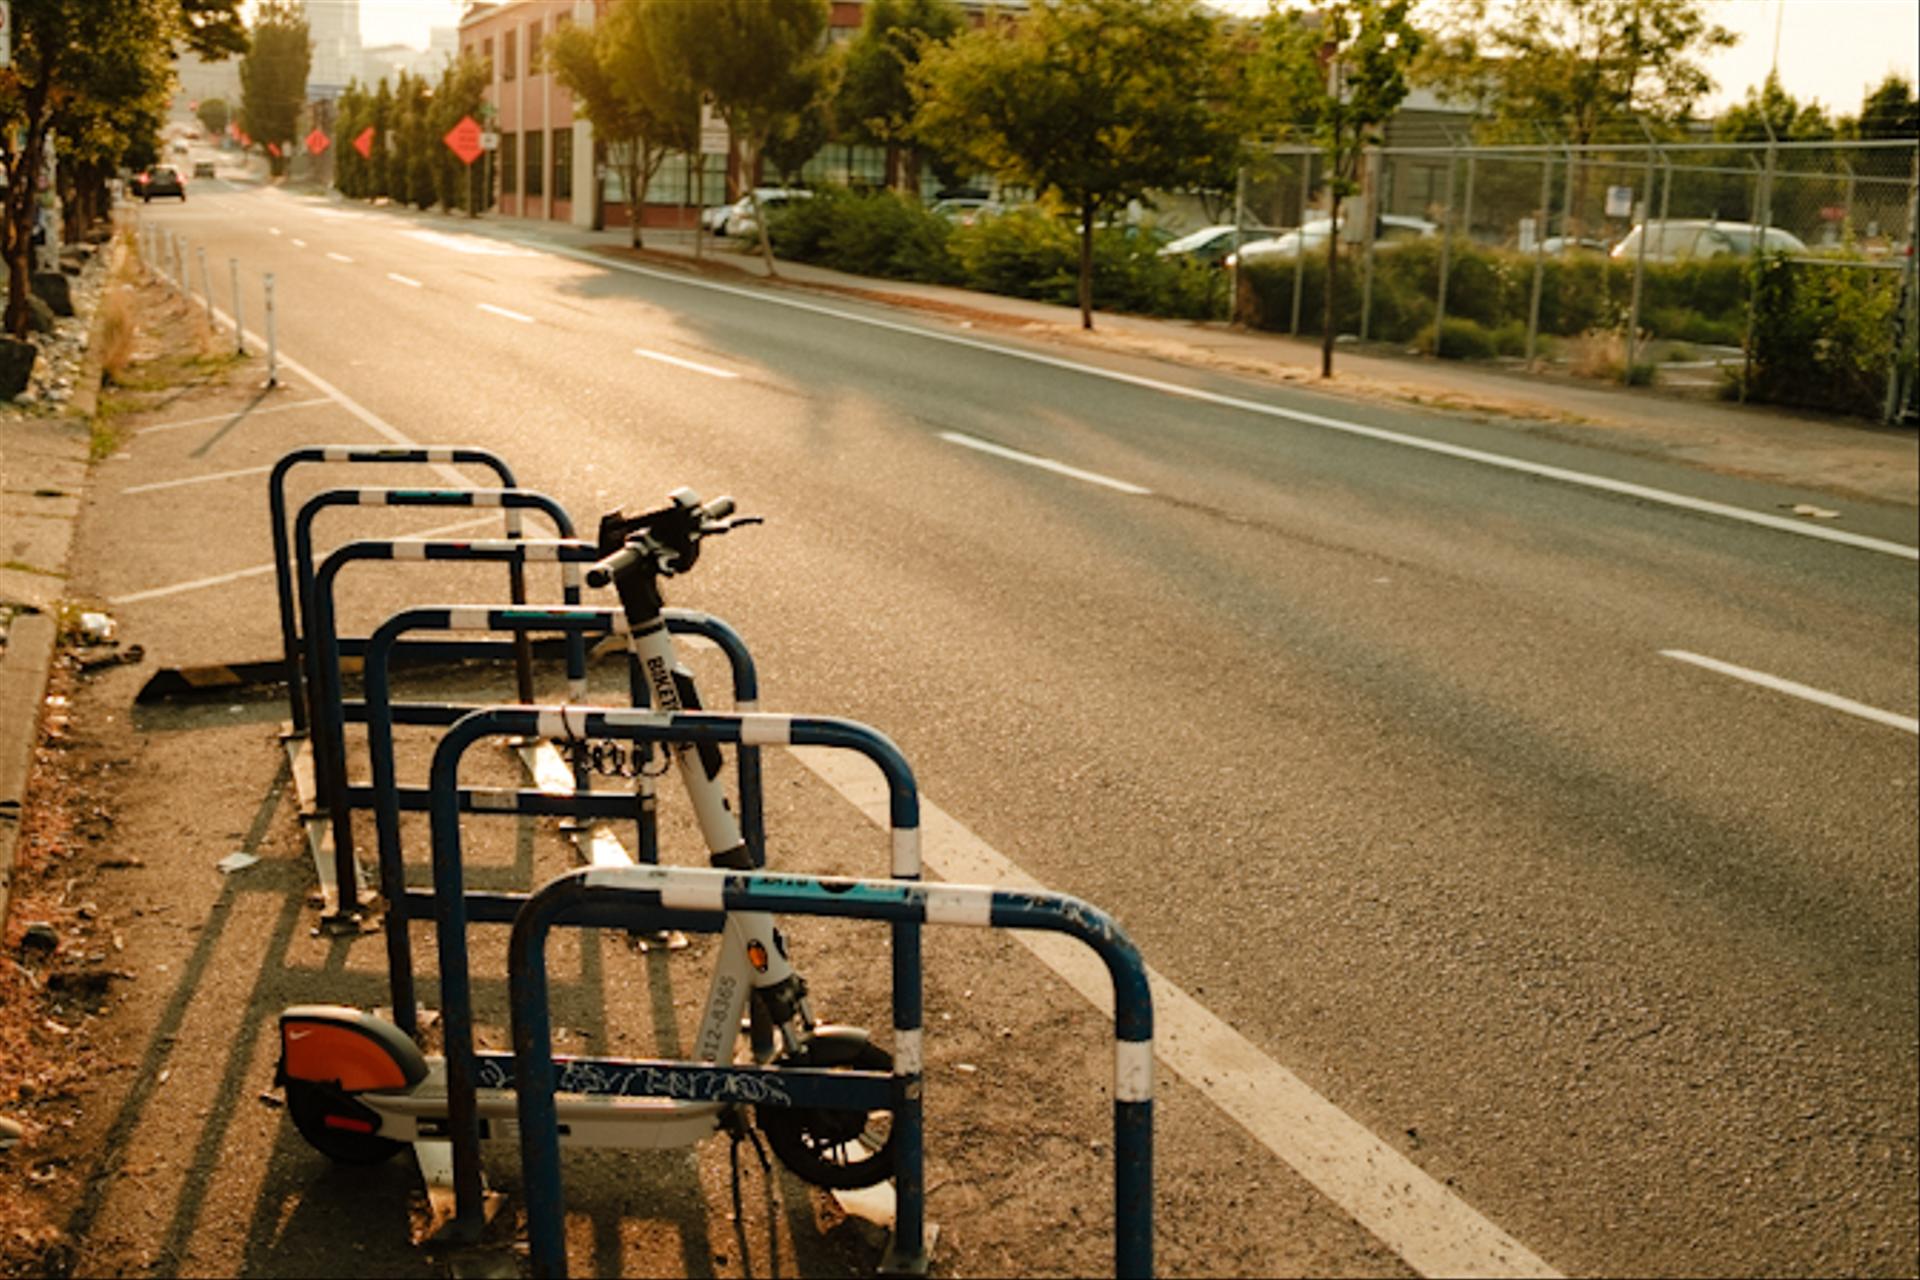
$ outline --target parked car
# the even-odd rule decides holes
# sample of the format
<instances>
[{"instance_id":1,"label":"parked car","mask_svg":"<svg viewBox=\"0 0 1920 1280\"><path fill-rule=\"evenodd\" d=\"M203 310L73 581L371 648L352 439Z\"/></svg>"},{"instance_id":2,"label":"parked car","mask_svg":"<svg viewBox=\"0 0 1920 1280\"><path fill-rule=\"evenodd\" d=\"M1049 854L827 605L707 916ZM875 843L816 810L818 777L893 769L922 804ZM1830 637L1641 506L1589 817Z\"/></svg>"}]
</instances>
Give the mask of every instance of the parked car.
<instances>
[{"instance_id":1,"label":"parked car","mask_svg":"<svg viewBox=\"0 0 1920 1280\"><path fill-rule=\"evenodd\" d=\"M1237 228L1232 224L1217 224L1198 229L1172 240L1158 249L1158 257L1185 258L1203 265L1220 265L1232 254L1237 232L1242 246L1270 237L1276 229L1258 226L1244 226Z\"/></svg>"},{"instance_id":2,"label":"parked car","mask_svg":"<svg viewBox=\"0 0 1920 1280\"><path fill-rule=\"evenodd\" d=\"M193 178L214 178L216 174L215 161L202 159L194 163Z\"/></svg>"},{"instance_id":3,"label":"parked car","mask_svg":"<svg viewBox=\"0 0 1920 1280\"><path fill-rule=\"evenodd\" d=\"M1308 221L1301 226L1277 236L1245 243L1237 255L1229 254L1225 260L1229 266L1263 257L1291 257L1325 248L1331 227L1330 219L1321 218ZM1387 214L1379 218L1376 231L1376 242L1389 245L1433 236L1439 232L1437 224L1419 217Z\"/></svg>"},{"instance_id":4,"label":"parked car","mask_svg":"<svg viewBox=\"0 0 1920 1280\"><path fill-rule=\"evenodd\" d=\"M1541 252L1549 256L1559 256L1574 252L1589 252L1606 253L1610 252L1610 246L1605 240L1589 237L1549 236L1540 245Z\"/></svg>"},{"instance_id":5,"label":"parked car","mask_svg":"<svg viewBox=\"0 0 1920 1280\"><path fill-rule=\"evenodd\" d=\"M157 164L135 179L135 193L145 202L150 202L153 198L161 196L175 196L184 202L187 197L185 180L174 166Z\"/></svg>"},{"instance_id":6,"label":"parked car","mask_svg":"<svg viewBox=\"0 0 1920 1280\"><path fill-rule=\"evenodd\" d=\"M756 188L752 198L744 197L732 206L723 226L723 233L730 237L746 238L756 235L758 231L754 206L756 197L761 211L771 216L789 204L812 197L813 192L803 189L777 188Z\"/></svg>"},{"instance_id":7,"label":"parked car","mask_svg":"<svg viewBox=\"0 0 1920 1280\"><path fill-rule=\"evenodd\" d=\"M735 203L728 203L703 208L698 216L702 229L714 235L723 234L726 221L735 209Z\"/></svg>"},{"instance_id":8,"label":"parked car","mask_svg":"<svg viewBox=\"0 0 1920 1280\"><path fill-rule=\"evenodd\" d=\"M931 212L961 226L970 226L981 220L997 216L1005 211L1005 207L990 197L951 197L937 200L929 207Z\"/></svg>"},{"instance_id":9,"label":"parked car","mask_svg":"<svg viewBox=\"0 0 1920 1280\"><path fill-rule=\"evenodd\" d=\"M1796 236L1778 227L1762 228L1750 223L1723 222L1714 220L1673 220L1651 223L1651 237L1646 244L1646 261L1676 262L1730 255L1746 256L1754 252L1757 235L1764 252L1807 253L1807 245ZM1613 258L1630 261L1638 257L1648 224L1637 224L1611 251Z\"/></svg>"}]
</instances>

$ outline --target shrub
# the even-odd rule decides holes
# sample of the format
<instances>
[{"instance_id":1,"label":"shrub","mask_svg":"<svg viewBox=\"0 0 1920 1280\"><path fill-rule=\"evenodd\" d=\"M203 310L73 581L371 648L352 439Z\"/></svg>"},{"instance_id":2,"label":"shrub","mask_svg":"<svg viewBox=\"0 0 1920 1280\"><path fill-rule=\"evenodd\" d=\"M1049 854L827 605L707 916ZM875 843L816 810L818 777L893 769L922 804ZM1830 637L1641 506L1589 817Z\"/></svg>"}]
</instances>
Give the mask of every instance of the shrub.
<instances>
[{"instance_id":1,"label":"shrub","mask_svg":"<svg viewBox=\"0 0 1920 1280\"><path fill-rule=\"evenodd\" d=\"M1496 348L1493 334L1474 320L1450 315L1441 323L1436 346L1433 325L1429 324L1416 338L1416 345L1443 358L1452 359L1487 359L1495 353Z\"/></svg>"},{"instance_id":2,"label":"shrub","mask_svg":"<svg viewBox=\"0 0 1920 1280\"><path fill-rule=\"evenodd\" d=\"M1817 267L1795 264L1776 254L1760 264L1753 325L1751 378L1747 385L1748 398L1867 415L1879 412L1889 365L1894 358L1892 322L1899 297L1896 273L1855 268L1842 261Z\"/></svg>"},{"instance_id":3,"label":"shrub","mask_svg":"<svg viewBox=\"0 0 1920 1280\"><path fill-rule=\"evenodd\" d=\"M1496 355L1508 357L1524 357L1526 353L1526 341L1527 327L1524 321L1512 318L1491 331ZM1536 345L1545 340L1536 334Z\"/></svg>"},{"instance_id":4,"label":"shrub","mask_svg":"<svg viewBox=\"0 0 1920 1280\"><path fill-rule=\"evenodd\" d=\"M982 218L970 226L955 228L948 242L969 286L1004 295L1064 303L1076 301L1077 249L1072 230L1059 220L1032 209L1020 209L992 218Z\"/></svg>"}]
</instances>

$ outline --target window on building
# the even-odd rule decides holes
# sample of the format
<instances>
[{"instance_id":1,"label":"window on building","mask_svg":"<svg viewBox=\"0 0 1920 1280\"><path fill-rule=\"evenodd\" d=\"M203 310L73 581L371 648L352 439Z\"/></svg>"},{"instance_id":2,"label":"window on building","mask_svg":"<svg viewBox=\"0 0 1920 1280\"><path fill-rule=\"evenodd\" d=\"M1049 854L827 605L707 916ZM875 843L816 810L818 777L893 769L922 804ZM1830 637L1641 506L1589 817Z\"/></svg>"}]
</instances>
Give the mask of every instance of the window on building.
<instances>
[{"instance_id":1,"label":"window on building","mask_svg":"<svg viewBox=\"0 0 1920 1280\"><path fill-rule=\"evenodd\" d=\"M552 190L557 199L570 199L573 188L573 136L571 128L554 129L552 146L553 160L553 177Z\"/></svg>"},{"instance_id":2,"label":"window on building","mask_svg":"<svg viewBox=\"0 0 1920 1280\"><path fill-rule=\"evenodd\" d=\"M540 74L543 61L540 48L542 29L542 23L535 19L527 28L527 66L529 75Z\"/></svg>"},{"instance_id":3,"label":"window on building","mask_svg":"<svg viewBox=\"0 0 1920 1280\"><path fill-rule=\"evenodd\" d=\"M501 135L499 146L499 159L501 179L501 191L503 195L514 195L517 191L517 178L518 134L506 133Z\"/></svg>"},{"instance_id":4,"label":"window on building","mask_svg":"<svg viewBox=\"0 0 1920 1280\"><path fill-rule=\"evenodd\" d=\"M517 53L519 30L515 29L505 33L502 40L502 80L513 81L517 75Z\"/></svg>"},{"instance_id":5,"label":"window on building","mask_svg":"<svg viewBox=\"0 0 1920 1280\"><path fill-rule=\"evenodd\" d=\"M491 37L483 39L481 46L481 58L487 64L489 79L491 76L494 53L494 43Z\"/></svg>"},{"instance_id":6,"label":"window on building","mask_svg":"<svg viewBox=\"0 0 1920 1280\"><path fill-rule=\"evenodd\" d=\"M525 136L525 173L524 192L529 198L543 195L544 161L544 135L539 132L527 132Z\"/></svg>"}]
</instances>

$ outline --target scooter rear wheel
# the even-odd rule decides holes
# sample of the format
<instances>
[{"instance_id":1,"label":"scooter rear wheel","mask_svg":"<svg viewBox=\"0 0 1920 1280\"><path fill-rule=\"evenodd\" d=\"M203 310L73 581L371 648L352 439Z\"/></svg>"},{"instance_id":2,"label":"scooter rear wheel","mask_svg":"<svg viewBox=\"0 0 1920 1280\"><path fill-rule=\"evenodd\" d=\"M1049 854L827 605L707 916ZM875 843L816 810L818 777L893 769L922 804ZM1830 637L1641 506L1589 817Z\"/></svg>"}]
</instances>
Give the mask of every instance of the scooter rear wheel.
<instances>
[{"instance_id":1,"label":"scooter rear wheel","mask_svg":"<svg viewBox=\"0 0 1920 1280\"><path fill-rule=\"evenodd\" d=\"M875 1185L892 1176L894 1169L894 1140L890 1111L861 1112L823 1108L757 1106L756 1121L779 1160L797 1177L812 1185L833 1190L852 1190ZM884 1072L892 1070L892 1059L886 1051L870 1043L862 1043L849 1060L832 1064L839 1069ZM808 1065L797 1058L792 1065Z\"/></svg>"},{"instance_id":2,"label":"scooter rear wheel","mask_svg":"<svg viewBox=\"0 0 1920 1280\"><path fill-rule=\"evenodd\" d=\"M288 1081L285 1086L289 1112L297 1130L313 1148L336 1162L353 1165L372 1165L384 1162L407 1148L407 1144L358 1128L363 1125L378 1125L378 1116L337 1089L307 1081Z\"/></svg>"}]
</instances>

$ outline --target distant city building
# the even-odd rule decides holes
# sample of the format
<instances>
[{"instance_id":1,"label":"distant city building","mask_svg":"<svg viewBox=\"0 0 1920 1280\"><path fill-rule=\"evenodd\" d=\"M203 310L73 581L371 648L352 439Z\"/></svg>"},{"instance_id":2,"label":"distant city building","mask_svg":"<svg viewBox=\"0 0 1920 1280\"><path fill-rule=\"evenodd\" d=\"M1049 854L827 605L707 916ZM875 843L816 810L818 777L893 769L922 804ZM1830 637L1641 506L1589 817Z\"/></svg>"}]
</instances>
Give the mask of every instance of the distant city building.
<instances>
[{"instance_id":1,"label":"distant city building","mask_svg":"<svg viewBox=\"0 0 1920 1280\"><path fill-rule=\"evenodd\" d=\"M312 54L308 77L309 97L334 98L352 80L361 74L363 48L360 30L360 0L302 0L303 16L308 26Z\"/></svg>"}]
</instances>

